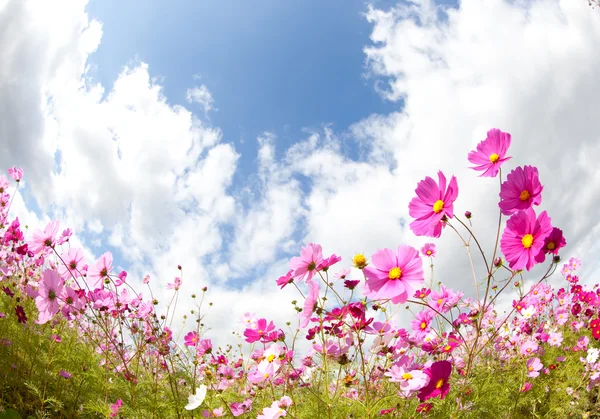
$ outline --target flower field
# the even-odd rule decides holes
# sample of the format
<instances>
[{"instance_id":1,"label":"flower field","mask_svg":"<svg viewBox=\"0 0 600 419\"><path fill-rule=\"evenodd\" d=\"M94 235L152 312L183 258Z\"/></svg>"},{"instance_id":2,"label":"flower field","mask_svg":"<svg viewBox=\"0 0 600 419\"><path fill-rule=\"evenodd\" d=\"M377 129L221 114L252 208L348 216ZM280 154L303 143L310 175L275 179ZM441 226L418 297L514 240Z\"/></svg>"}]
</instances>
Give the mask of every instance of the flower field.
<instances>
[{"instance_id":1,"label":"flower field","mask_svg":"<svg viewBox=\"0 0 600 419\"><path fill-rule=\"evenodd\" d=\"M419 182L408 205L412 232L431 241L419 249L400 243L394 249L382 248L371 255L359 254L343 256L325 252L320 244L308 243L289 262L289 270L273 281L273 286L297 288L297 297L291 309L297 311L297 323L282 325L265 313L249 313L231 325L232 339L228 345L214 345L204 319L208 289L200 284L193 298L196 303L181 331L174 329L178 293L184 278L184 269L178 265L175 278L166 282L169 293L161 303L152 293L150 277L140 278L136 289L126 271L118 272L108 251L95 260L86 260L83 249L71 247L72 231L55 220L44 226L25 226L10 215L11 202L24 174L20 168L8 169L9 177L0 178L0 418L183 418L200 417L281 418L527 418L600 417L598 390L600 382L600 287L588 278L579 278L580 259L561 260L560 253L568 244L560 227L552 225L551 209L539 211L545 189L537 167L528 165L511 167L511 134L493 128L465 160L479 176L498 178L498 229L490 232L496 247L484 250L474 232L476 216L453 205L459 194L459 179L440 172ZM454 235L465 250L465 263L472 267L472 287L462 290L434 280L437 252L435 240L442 235ZM543 272L538 276L531 275L534 267Z\"/></svg>"}]
</instances>

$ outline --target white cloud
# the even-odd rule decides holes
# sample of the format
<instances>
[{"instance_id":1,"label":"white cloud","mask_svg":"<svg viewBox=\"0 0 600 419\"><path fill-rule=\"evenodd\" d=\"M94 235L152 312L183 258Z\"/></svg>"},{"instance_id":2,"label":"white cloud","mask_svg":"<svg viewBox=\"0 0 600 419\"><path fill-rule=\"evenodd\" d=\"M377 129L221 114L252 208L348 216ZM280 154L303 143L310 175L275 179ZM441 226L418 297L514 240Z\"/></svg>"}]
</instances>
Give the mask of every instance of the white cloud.
<instances>
[{"instance_id":1,"label":"white cloud","mask_svg":"<svg viewBox=\"0 0 600 419\"><path fill-rule=\"evenodd\" d=\"M1 167L24 166L30 193L44 213L37 217L17 201L14 208L32 224L58 216L79 234L86 226L123 254L133 281L149 272L161 300L169 297L163 286L178 274L177 264L185 266L180 310L193 307L189 296L207 284L215 303L213 333L227 342L232 319L250 309L281 322L295 316L288 301L296 297L291 290L278 291L273 281L288 269L280 250L297 253L302 243L295 241L300 231L303 240L321 242L327 255L334 252L347 259L360 250L369 255L377 249L406 243L418 246L429 240L414 237L408 228L408 205L418 181L440 170L457 175L460 189L456 213L471 209L477 232L487 232L484 247L488 252L494 239L488 235L496 222L497 180L480 179L468 167L466 156L493 126L514 134L508 167L526 164L538 165L545 188L543 206L566 235L570 248L564 255L578 254L591 275L597 267L599 223L594 216L600 203L600 179L595 166L600 157L600 88L595 79L600 72L600 57L595 51L600 39L600 17L583 2L543 0L527 3L496 0L465 0L445 15L429 1L411 2L386 12L370 9L366 18L373 24L372 45L364 49L371 72L390 79L385 95L398 103L398 111L387 115L374 115L353 125L341 140L329 127L307 134L307 138L283 151L276 136L267 133L258 139L257 174L230 192L240 156L231 144L223 142L221 130L204 123L184 107L169 104L147 65L141 62L123 69L113 87L92 83L86 72L89 54L98 47L103 27L86 16L84 0L73 0L47 7L19 0L0 3L0 123ZM451 286L470 284L470 272L458 239L447 229L440 240L436 277ZM212 95L204 85L187 90L187 101L200 103L208 113L213 107ZM364 154L357 162L342 154L341 142L356 140ZM228 281L235 276L254 280L241 290L233 289ZM260 278L246 278L244 274L260 267ZM227 240L230 253L222 253ZM239 194L245 185L249 193Z\"/></svg>"},{"instance_id":2,"label":"white cloud","mask_svg":"<svg viewBox=\"0 0 600 419\"><path fill-rule=\"evenodd\" d=\"M186 100L190 103L196 103L202 106L206 114L213 109L213 105L214 101L212 95L205 84L198 87L190 88L186 90Z\"/></svg>"}]
</instances>

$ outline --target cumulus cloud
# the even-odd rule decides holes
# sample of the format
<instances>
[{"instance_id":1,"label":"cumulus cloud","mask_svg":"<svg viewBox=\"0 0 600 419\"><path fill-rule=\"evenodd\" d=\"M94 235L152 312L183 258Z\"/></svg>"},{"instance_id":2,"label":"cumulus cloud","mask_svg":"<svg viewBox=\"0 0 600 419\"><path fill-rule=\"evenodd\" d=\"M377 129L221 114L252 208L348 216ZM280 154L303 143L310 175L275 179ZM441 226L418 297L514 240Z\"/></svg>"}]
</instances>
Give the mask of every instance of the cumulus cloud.
<instances>
[{"instance_id":1,"label":"cumulus cloud","mask_svg":"<svg viewBox=\"0 0 600 419\"><path fill-rule=\"evenodd\" d=\"M189 296L207 284L215 304L213 333L226 342L234 319L246 311L261 312L282 322L296 318L289 302L296 297L292 291L275 289L274 280L287 271L287 258L308 241L322 242L326 255L335 252L348 260L355 252L373 253L377 249L406 243L417 247L428 240L411 235L408 205L418 181L441 170L458 178L460 192L456 212L473 211L475 227L489 256L497 220L498 180L478 178L468 167L467 153L483 140L488 129L496 126L514 135L507 169L524 164L537 165L545 188L543 206L566 235L569 247L564 256L580 255L590 275L598 272L596 253L600 223L593 215L600 204L600 178L595 166L600 157L600 88L594 77L600 73L600 58L595 52L600 39L600 17L583 2L544 0L533 2L509 2L501 0L462 0L458 8L442 8L427 0L402 3L386 11L371 8L365 16L373 26L372 43L364 48L368 71L389 81L380 93L398 104L397 112L370 116L338 134L328 127L308 134L287 150L278 149L277 135L266 133L258 139L256 173L231 192L240 154L223 139L220 129L203 122L184 106L168 104L161 85L144 62L124 67L112 87L97 84L87 75L88 57L101 43L102 25L86 16L84 0L70 0L50 8L20 0L0 1L0 123L1 167L24 166L28 193L42 211L39 215L27 210L25 203L17 200L15 208L32 223L59 217L77 232L99 233L121 258L134 279L150 273L158 294L168 300L164 285L184 266L181 313L195 306ZM447 228L440 240L436 277L452 287L468 287L473 280L460 240ZM213 108L213 98L205 85L187 90L188 103L199 103L206 113ZM357 142L362 155L357 160L343 154L343 141ZM235 278L249 281L241 288L230 281Z\"/></svg>"}]
</instances>

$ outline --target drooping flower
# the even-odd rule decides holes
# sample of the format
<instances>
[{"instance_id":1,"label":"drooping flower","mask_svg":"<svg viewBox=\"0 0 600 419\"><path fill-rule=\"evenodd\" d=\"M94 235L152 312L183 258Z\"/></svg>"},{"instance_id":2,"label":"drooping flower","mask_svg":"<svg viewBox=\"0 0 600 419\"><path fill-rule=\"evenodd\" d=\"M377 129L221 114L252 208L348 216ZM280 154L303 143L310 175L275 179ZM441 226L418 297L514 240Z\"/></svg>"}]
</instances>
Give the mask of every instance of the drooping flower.
<instances>
[{"instance_id":1,"label":"drooping flower","mask_svg":"<svg viewBox=\"0 0 600 419\"><path fill-rule=\"evenodd\" d=\"M13 168L9 168L8 171L9 175L17 182L21 182L20 181L22 178L23 174L23 170L22 168L12 167Z\"/></svg>"},{"instance_id":2,"label":"drooping flower","mask_svg":"<svg viewBox=\"0 0 600 419\"><path fill-rule=\"evenodd\" d=\"M442 220L453 218L453 204L458 195L458 188L456 179L453 175L447 188L446 178L440 170L438 173L439 185L431 177L427 177L423 180L419 182L415 191L417 195L409 204L409 215L415 219L410 225L413 232L418 236L440 237L442 228L445 224Z\"/></svg>"},{"instance_id":3,"label":"drooping flower","mask_svg":"<svg viewBox=\"0 0 600 419\"><path fill-rule=\"evenodd\" d=\"M177 291L181 286L182 281L181 280L179 277L175 277L173 283L167 283L167 289L171 289Z\"/></svg>"},{"instance_id":4,"label":"drooping flower","mask_svg":"<svg viewBox=\"0 0 600 419\"><path fill-rule=\"evenodd\" d=\"M289 270L287 274L283 276L282 276L278 278L280 279L276 280L276 284L281 287L282 290L286 285L287 285L293 282L294 279L292 275L294 271L293 270Z\"/></svg>"},{"instance_id":5,"label":"drooping flower","mask_svg":"<svg viewBox=\"0 0 600 419\"><path fill-rule=\"evenodd\" d=\"M314 281L310 280L308 282L309 292L306 297L302 311L297 315L300 319L300 328L306 327L310 321L311 316L314 310L314 307L317 302L319 296L319 292L320 288L318 283Z\"/></svg>"},{"instance_id":6,"label":"drooping flower","mask_svg":"<svg viewBox=\"0 0 600 419\"><path fill-rule=\"evenodd\" d=\"M197 387L195 393L190 395L188 398L188 403L185 407L186 410L193 410L197 408L201 405L205 398L207 393L207 385L200 385L200 387Z\"/></svg>"},{"instance_id":7,"label":"drooping flower","mask_svg":"<svg viewBox=\"0 0 600 419\"><path fill-rule=\"evenodd\" d=\"M421 249L421 254L424 256L431 257L435 257L436 255L436 247L434 243L426 243Z\"/></svg>"},{"instance_id":8,"label":"drooping flower","mask_svg":"<svg viewBox=\"0 0 600 419\"><path fill-rule=\"evenodd\" d=\"M422 261L417 250L407 245L401 245L395 252L390 249L379 249L372 257L372 265L364 268L364 273L366 277L365 292L370 298L377 299L389 299L394 303L404 303L424 281Z\"/></svg>"},{"instance_id":9,"label":"drooping flower","mask_svg":"<svg viewBox=\"0 0 600 419\"><path fill-rule=\"evenodd\" d=\"M511 143L511 135L495 128L488 131L486 139L482 141L477 145L477 149L470 152L467 159L473 164L472 169L483 172L480 177L496 177L503 162L511 158L505 155Z\"/></svg>"},{"instance_id":10,"label":"drooping flower","mask_svg":"<svg viewBox=\"0 0 600 419\"><path fill-rule=\"evenodd\" d=\"M38 288L38 296L34 299L39 312L38 324L44 324L55 316L59 310L59 302L58 297L62 295L64 288L63 282L59 274L55 270L47 269L43 273L43 277Z\"/></svg>"},{"instance_id":11,"label":"drooping flower","mask_svg":"<svg viewBox=\"0 0 600 419\"><path fill-rule=\"evenodd\" d=\"M418 397L421 402L438 396L443 400L450 391L449 380L452 370L452 364L448 361L439 361L432 363L430 367L425 369L424 371L429 377L429 383L418 392Z\"/></svg>"},{"instance_id":12,"label":"drooping flower","mask_svg":"<svg viewBox=\"0 0 600 419\"><path fill-rule=\"evenodd\" d=\"M547 236L552 232L551 219L544 210L537 218L534 209L530 209L518 212L510 217L502 236L500 244L501 250L509 264L510 268L516 270L528 269L528 271L537 263L543 262L545 256L542 250Z\"/></svg>"},{"instance_id":13,"label":"drooping flower","mask_svg":"<svg viewBox=\"0 0 600 419\"><path fill-rule=\"evenodd\" d=\"M540 205L542 199L541 195L543 188L539 180L538 171L536 167L530 166L525 166L516 168L508 174L507 180L503 182L501 186L499 207L504 215L509 215L519 211L525 210L530 208L534 205Z\"/></svg>"},{"instance_id":14,"label":"drooping flower","mask_svg":"<svg viewBox=\"0 0 600 419\"><path fill-rule=\"evenodd\" d=\"M302 248L299 257L293 257L288 264L293 271L293 277L303 280L306 276L307 281L311 279L318 269L318 267L323 260L322 253L322 248L320 245L312 243L308 243L308 245Z\"/></svg>"}]
</instances>

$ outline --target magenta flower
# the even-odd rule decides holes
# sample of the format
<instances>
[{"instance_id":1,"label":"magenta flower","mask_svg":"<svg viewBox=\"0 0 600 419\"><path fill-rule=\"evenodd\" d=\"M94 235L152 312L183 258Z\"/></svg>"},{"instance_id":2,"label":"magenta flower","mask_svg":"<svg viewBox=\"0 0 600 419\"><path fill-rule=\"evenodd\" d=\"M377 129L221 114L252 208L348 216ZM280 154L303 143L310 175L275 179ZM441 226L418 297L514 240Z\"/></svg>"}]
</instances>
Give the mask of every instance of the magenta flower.
<instances>
[{"instance_id":1,"label":"magenta flower","mask_svg":"<svg viewBox=\"0 0 600 419\"><path fill-rule=\"evenodd\" d=\"M43 277L39 284L38 291L38 296L34 299L39 312L38 324L44 324L55 316L59 310L59 304L58 297L63 293L64 285L62 280L57 272L47 268L43 273Z\"/></svg>"},{"instance_id":2,"label":"magenta flower","mask_svg":"<svg viewBox=\"0 0 600 419\"><path fill-rule=\"evenodd\" d=\"M251 343L255 342L261 339L265 335L275 329L275 324L271 321L267 324L267 320L261 317L256 323L255 328L248 328L244 331L244 335L246 338L246 342Z\"/></svg>"},{"instance_id":3,"label":"magenta flower","mask_svg":"<svg viewBox=\"0 0 600 419\"><path fill-rule=\"evenodd\" d=\"M446 178L440 170L438 173L439 182L439 186L431 177L427 177L423 180L419 182L415 191L417 195L409 204L409 215L415 219L410 225L413 232L418 236L440 237L445 218L453 218L453 203L456 199L458 194L458 188L456 179L453 175L447 188L446 187Z\"/></svg>"},{"instance_id":4,"label":"magenta flower","mask_svg":"<svg viewBox=\"0 0 600 419\"><path fill-rule=\"evenodd\" d=\"M419 391L418 395L419 401L424 401L435 397L440 396L440 399L444 399L449 392L450 388L449 384L449 380L452 370L452 364L448 361L441 361L435 362L428 368L423 371L430 377L429 383Z\"/></svg>"},{"instance_id":5,"label":"magenta flower","mask_svg":"<svg viewBox=\"0 0 600 419\"><path fill-rule=\"evenodd\" d=\"M15 308L15 313L19 322L25 324L26 324L28 319L25 312L23 307L21 305L17 305Z\"/></svg>"},{"instance_id":6,"label":"magenta flower","mask_svg":"<svg viewBox=\"0 0 600 419\"><path fill-rule=\"evenodd\" d=\"M422 310L416 314L415 318L411 322L411 328L415 333L415 337L420 338L424 337L431 331L430 326L431 321L435 317L435 313L430 310Z\"/></svg>"},{"instance_id":7,"label":"magenta flower","mask_svg":"<svg viewBox=\"0 0 600 419\"><path fill-rule=\"evenodd\" d=\"M431 257L435 257L436 255L436 247L434 243L426 243L421 249L421 254L424 256Z\"/></svg>"},{"instance_id":8,"label":"magenta flower","mask_svg":"<svg viewBox=\"0 0 600 419\"><path fill-rule=\"evenodd\" d=\"M287 274L283 276L282 276L278 278L280 279L276 280L276 284L281 287L282 290L286 285L287 285L293 282L293 278L292 273L293 275L293 270L289 270Z\"/></svg>"},{"instance_id":9,"label":"magenta flower","mask_svg":"<svg viewBox=\"0 0 600 419\"><path fill-rule=\"evenodd\" d=\"M192 331L185 335L184 340L184 344L187 346L196 346L199 340L199 336L196 331Z\"/></svg>"},{"instance_id":10,"label":"magenta flower","mask_svg":"<svg viewBox=\"0 0 600 419\"><path fill-rule=\"evenodd\" d=\"M560 249L566 246L566 239L564 238L562 230L558 228L554 227L551 232L549 236L545 239L543 249L543 253L549 253L557 256Z\"/></svg>"},{"instance_id":11,"label":"magenta flower","mask_svg":"<svg viewBox=\"0 0 600 419\"><path fill-rule=\"evenodd\" d=\"M501 239L500 246L501 250L509 264L510 268L516 270L520 270L525 269L529 271L535 264L543 262L545 256L542 250L547 236L552 232L551 219L544 210L537 218L534 209L527 210L518 212L509 218Z\"/></svg>"},{"instance_id":12,"label":"magenta flower","mask_svg":"<svg viewBox=\"0 0 600 419\"><path fill-rule=\"evenodd\" d=\"M516 212L530 208L534 205L540 205L542 198L541 194L543 187L540 182L537 168L532 166L526 166L522 167L518 167L509 173L506 181L501 184L499 207L504 215L509 215Z\"/></svg>"},{"instance_id":13,"label":"magenta flower","mask_svg":"<svg viewBox=\"0 0 600 419\"><path fill-rule=\"evenodd\" d=\"M110 415L111 418L116 417L118 416L119 412L123 405L123 401L120 399L119 398L116 402L110 405L111 414Z\"/></svg>"},{"instance_id":14,"label":"magenta flower","mask_svg":"<svg viewBox=\"0 0 600 419\"><path fill-rule=\"evenodd\" d=\"M495 128L488 131L486 139L482 141L477 145L477 149L470 152L468 156L468 161L477 166L471 167L472 169L483 172L480 177L496 177L503 162L506 161L512 157L506 157L506 153L511 143L511 135Z\"/></svg>"},{"instance_id":15,"label":"magenta flower","mask_svg":"<svg viewBox=\"0 0 600 419\"><path fill-rule=\"evenodd\" d=\"M319 264L317 267L317 271L318 271L322 270L326 272L329 268L330 267L343 259L341 257L334 254L327 258L323 259Z\"/></svg>"},{"instance_id":16,"label":"magenta flower","mask_svg":"<svg viewBox=\"0 0 600 419\"><path fill-rule=\"evenodd\" d=\"M73 375L64 370L60 370L59 373L59 375L66 379L70 379L72 376Z\"/></svg>"},{"instance_id":17,"label":"magenta flower","mask_svg":"<svg viewBox=\"0 0 600 419\"><path fill-rule=\"evenodd\" d=\"M404 303L424 281L422 262L417 250L408 245L400 245L395 253L390 249L379 249L372 257L372 265L365 267L363 271L366 277L366 289L365 294L371 298L376 299L389 299L394 303Z\"/></svg>"},{"instance_id":18,"label":"magenta flower","mask_svg":"<svg viewBox=\"0 0 600 419\"><path fill-rule=\"evenodd\" d=\"M293 277L302 280L306 277L307 281L312 278L323 260L322 253L322 248L319 244L309 243L308 245L302 248L300 257L293 257L290 261L289 265L293 272Z\"/></svg>"}]
</instances>

